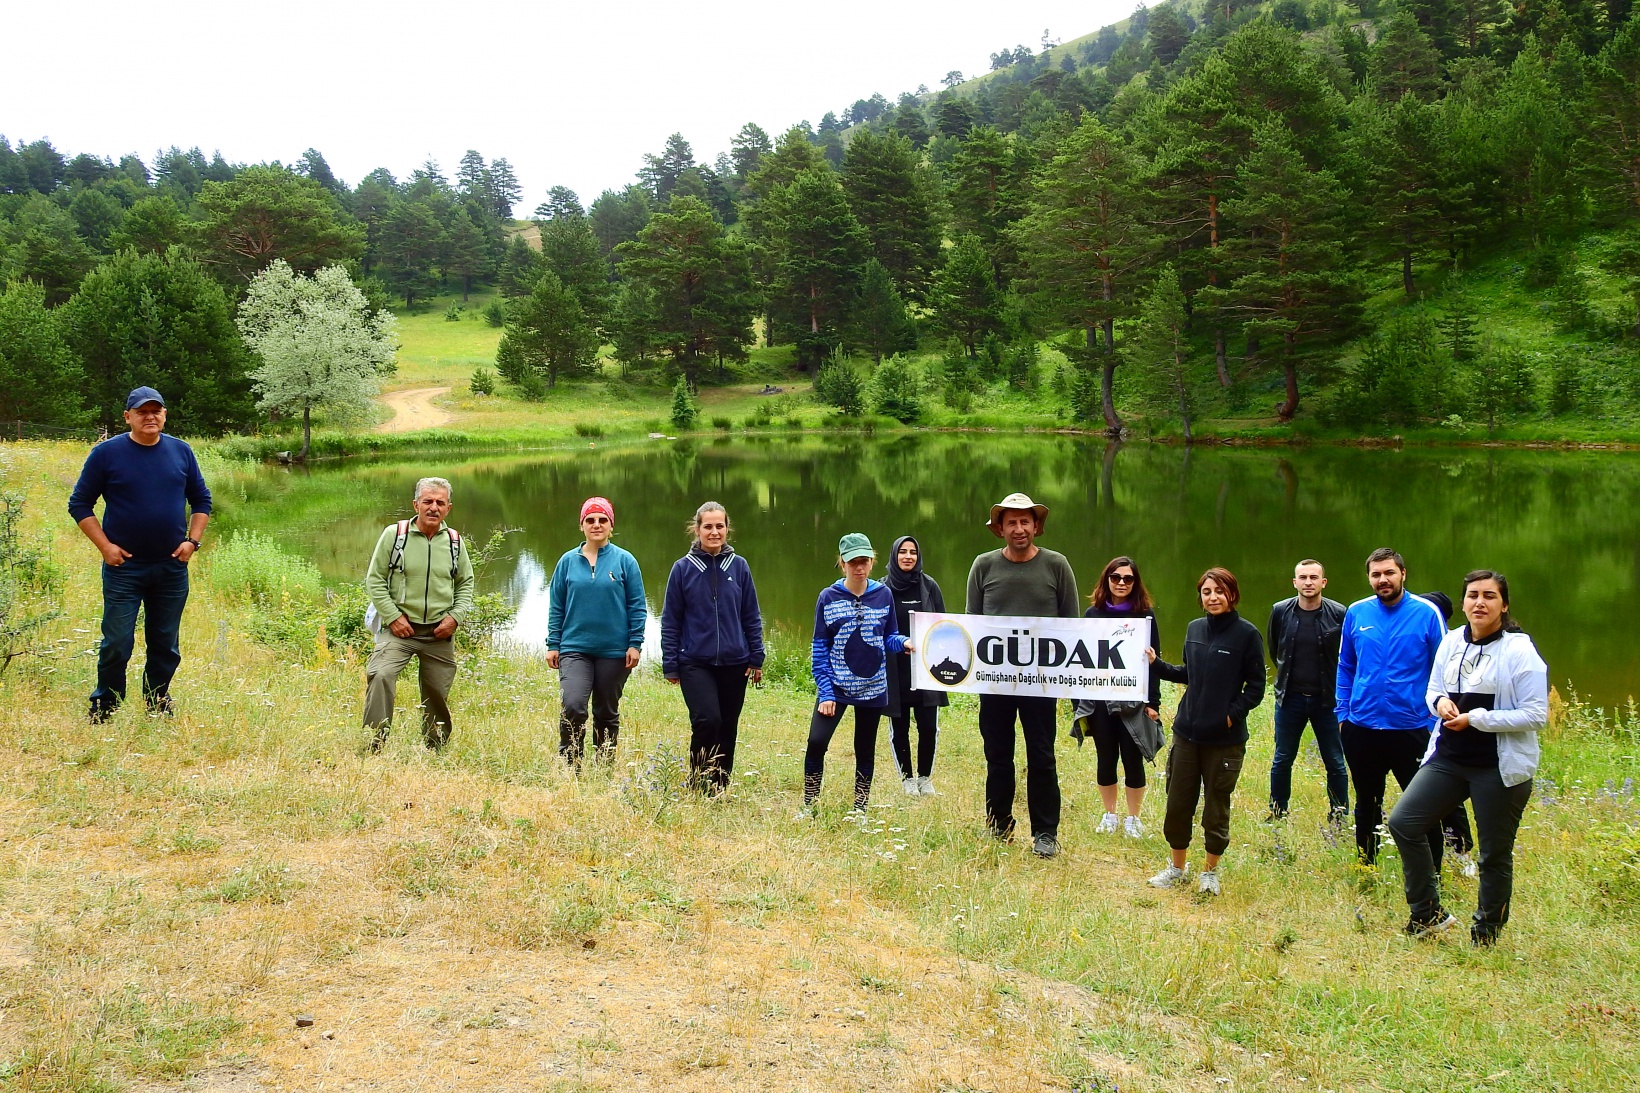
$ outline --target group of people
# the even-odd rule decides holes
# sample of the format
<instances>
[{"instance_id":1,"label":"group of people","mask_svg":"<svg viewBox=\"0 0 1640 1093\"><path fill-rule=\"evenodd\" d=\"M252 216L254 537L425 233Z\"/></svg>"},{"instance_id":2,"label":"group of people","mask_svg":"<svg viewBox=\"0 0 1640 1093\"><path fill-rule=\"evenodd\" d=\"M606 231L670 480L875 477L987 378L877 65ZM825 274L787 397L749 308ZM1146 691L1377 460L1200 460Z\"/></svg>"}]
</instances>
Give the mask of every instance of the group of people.
<instances>
[{"instance_id":1,"label":"group of people","mask_svg":"<svg viewBox=\"0 0 1640 1093\"><path fill-rule=\"evenodd\" d=\"M992 506L985 525L1002 545L973 559L967 581L965 614L1145 620L1150 685L1143 701L1075 701L1072 733L1094 741L1102 833L1142 839L1146 767L1163 745L1161 679L1183 685L1165 761L1167 862L1149 883L1165 889L1184 885L1198 808L1206 853L1195 878L1200 893L1221 893L1219 865L1229 845L1231 798L1246 756L1248 714L1264 700L1266 648L1275 664L1275 736L1267 820L1280 821L1290 805L1292 767L1308 726L1325 765L1330 825L1341 828L1354 790L1355 838L1362 861L1378 855L1387 775L1403 790L1386 823L1403 860L1410 935L1431 936L1457 924L1440 900L1439 869L1448 842L1469 863L1468 801L1475 812L1479 895L1470 935L1479 946L1492 943L1509 918L1514 843L1539 759L1537 732L1548 722L1547 667L1510 613L1508 581L1494 570L1474 570L1462 582L1463 625L1447 630L1447 597L1406 591L1406 562L1388 547L1373 551L1365 563L1372 594L1347 607L1322 595L1328 582L1321 563L1305 558L1293 570L1296 595L1273 605L1264 631L1241 616L1238 579L1224 567L1209 568L1195 583L1203 615L1188 624L1180 664L1164 661L1153 601L1134 559L1121 555L1107 563L1085 608L1066 556L1039 545L1049 509L1018 492ZM189 445L164 434L164 399L144 386L126 400L129 430L94 447L69 500L69 512L103 556L104 613L91 720L104 721L124 698L138 607L145 611L148 654L141 691L151 711L169 713L188 569L212 511L209 493ZM854 708L855 810L870 802L878 728L885 713L904 791L931 795L943 692L912 686L910 614L947 610L914 534L894 539L883 580L872 579L877 554L866 534L850 533L838 542L838 578L817 597L811 661L816 690L804 760L802 819L814 815L830 742L850 707ZM475 576L465 540L448 522L454 491L445 479L428 476L414 486L414 517L383 528L364 576L375 643L367 664L364 715L370 750L379 750L390 732L397 676L417 659L424 742L445 747L452 722L448 695L457 671L453 638L473 607ZM688 521L689 549L670 568L660 617L662 676L680 689L690 716L690 781L714 797L728 788L747 685L760 681L766 653L752 569L729 542L732 527L724 505L708 501ZM609 763L617 748L623 687L640 658L648 612L639 565L613 540L616 512L610 499L592 496L579 510L581 541L558 560L551 578L546 663L560 673L560 754L579 772L590 714L595 758ZM977 714L986 765L984 814L989 833L1005 841L1015 835L1016 749L1023 742L1032 850L1045 859L1057 855L1061 802L1055 755L1058 698L982 693Z\"/></svg>"}]
</instances>

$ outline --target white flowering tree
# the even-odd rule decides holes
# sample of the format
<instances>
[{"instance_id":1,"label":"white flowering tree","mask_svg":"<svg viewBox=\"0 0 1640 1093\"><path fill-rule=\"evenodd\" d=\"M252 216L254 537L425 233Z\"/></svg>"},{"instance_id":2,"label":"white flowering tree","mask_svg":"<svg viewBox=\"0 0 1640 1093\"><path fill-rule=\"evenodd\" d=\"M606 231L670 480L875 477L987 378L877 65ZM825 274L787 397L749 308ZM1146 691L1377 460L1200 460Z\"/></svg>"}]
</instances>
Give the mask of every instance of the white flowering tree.
<instances>
[{"instance_id":1,"label":"white flowering tree","mask_svg":"<svg viewBox=\"0 0 1640 1093\"><path fill-rule=\"evenodd\" d=\"M303 433L300 459L305 459L311 446L311 415L317 407L343 419L356 419L367 414L380 387L380 375L392 369L398 345L396 317L385 311L371 312L367 300L341 266L322 267L309 277L297 274L282 260L274 261L253 279L236 319L242 336L261 361L251 374L261 409L302 414Z\"/></svg>"}]
</instances>

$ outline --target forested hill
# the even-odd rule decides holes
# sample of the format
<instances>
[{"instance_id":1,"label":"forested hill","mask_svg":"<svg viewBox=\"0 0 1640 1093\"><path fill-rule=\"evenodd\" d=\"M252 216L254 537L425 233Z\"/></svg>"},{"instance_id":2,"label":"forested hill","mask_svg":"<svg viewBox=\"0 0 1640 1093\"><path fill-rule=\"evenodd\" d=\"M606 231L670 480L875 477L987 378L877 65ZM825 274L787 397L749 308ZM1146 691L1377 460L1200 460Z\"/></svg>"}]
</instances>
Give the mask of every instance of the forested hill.
<instances>
[{"instance_id":1,"label":"forested hill","mask_svg":"<svg viewBox=\"0 0 1640 1093\"><path fill-rule=\"evenodd\" d=\"M178 345L176 384L206 383L218 428L249 423L257 414L230 317L250 277L278 256L300 271L342 261L378 303L494 284L508 299L498 366L516 391L538 398L560 378L599 369L610 382L695 382L747 358L755 333L819 376L818 393L848 410L873 409L912 421L935 393L952 407L1045 382L1036 352L1050 342L1069 359L1050 385L1072 414L1108 426L1209 417L1317 418L1344 426L1630 415L1640 397L1640 31L1625 0L1428 1L1397 6L1282 0L1273 4L1164 4L1068 45L999 50L985 79L952 72L940 91L871 98L775 137L749 123L707 164L680 133L642 164L634 183L590 202L559 188L537 210L541 249L504 230L519 191L505 162L469 153L452 183L431 163L403 182L380 170L349 188L311 151L296 165L235 166L172 149L154 166L0 143L0 262L12 286L0 300L0 356L9 374L58 377L43 387L0 383L0 417L80 414L125 382L135 359L166 370L173 356L112 344L142 325L121 311L166 302L212 317L189 328L219 332L221 353Z\"/></svg>"}]
</instances>

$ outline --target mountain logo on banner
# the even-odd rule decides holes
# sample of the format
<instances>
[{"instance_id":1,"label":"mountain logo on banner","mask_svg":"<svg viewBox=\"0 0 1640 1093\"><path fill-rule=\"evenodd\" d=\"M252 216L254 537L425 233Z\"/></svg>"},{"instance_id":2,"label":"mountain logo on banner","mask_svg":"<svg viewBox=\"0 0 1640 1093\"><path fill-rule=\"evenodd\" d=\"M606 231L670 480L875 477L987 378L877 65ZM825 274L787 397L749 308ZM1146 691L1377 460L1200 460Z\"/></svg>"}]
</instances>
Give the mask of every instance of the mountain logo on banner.
<instances>
[{"instance_id":1,"label":"mountain logo on banner","mask_svg":"<svg viewBox=\"0 0 1640 1093\"><path fill-rule=\"evenodd\" d=\"M973 642L966 629L955 621L945 620L934 625L926 634L920 654L930 675L947 686L959 685L969 676L973 662Z\"/></svg>"}]
</instances>

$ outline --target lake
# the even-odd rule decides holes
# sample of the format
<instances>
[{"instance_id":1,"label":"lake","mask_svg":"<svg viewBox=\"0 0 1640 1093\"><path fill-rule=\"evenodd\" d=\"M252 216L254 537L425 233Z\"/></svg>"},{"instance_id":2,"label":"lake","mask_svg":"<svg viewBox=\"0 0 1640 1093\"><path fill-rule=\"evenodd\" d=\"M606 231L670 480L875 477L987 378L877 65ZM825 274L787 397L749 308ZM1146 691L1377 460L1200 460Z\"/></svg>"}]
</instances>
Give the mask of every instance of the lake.
<instances>
[{"instance_id":1,"label":"lake","mask_svg":"<svg viewBox=\"0 0 1640 1093\"><path fill-rule=\"evenodd\" d=\"M1186 621L1197 615L1194 580L1209 565L1227 565L1241 580L1243 614L1262 627L1271 603L1291 594L1291 568L1311 556L1329 568L1329 596L1347 604L1368 594L1363 559L1377 546L1391 545L1407 557L1410 589L1459 595L1461 575L1477 566L1501 569L1510 579L1515 613L1549 662L1552 682L1610 705L1640 691L1640 662L1625 638L1640 613L1636 552L1640 539L1640 457L1624 453L1549 450L1176 447L1069 437L932 434L877 438L806 435L657 441L523 455L434 456L411 461L334 463L304 471L269 468L246 504L230 511L226 523L272 531L336 580L360 576L382 526L407 515L413 482L426 473L454 483L453 524L477 542L499 527L514 527L481 579L518 607L512 637L538 648L545 635L545 579L560 554L578 544L578 507L589 494L607 495L617 508L616 541L637 556L655 612L671 565L687 547L684 526L701 500L719 500L731 515L734 545L752 565L765 617L772 625L806 638L817 592L834 578L837 539L848 530L868 533L883 559L895 536L915 534L952 610L960 610L970 561L1000 544L983 525L990 505L1013 490L1052 507L1042 545L1068 555L1085 596L1110 556L1132 554L1157 602L1165 656L1176 661Z\"/></svg>"}]
</instances>

